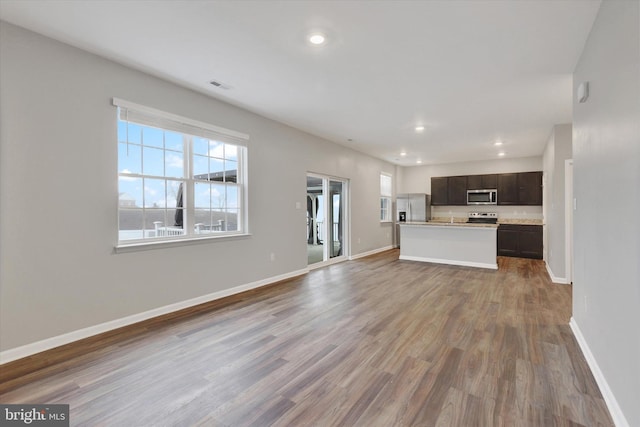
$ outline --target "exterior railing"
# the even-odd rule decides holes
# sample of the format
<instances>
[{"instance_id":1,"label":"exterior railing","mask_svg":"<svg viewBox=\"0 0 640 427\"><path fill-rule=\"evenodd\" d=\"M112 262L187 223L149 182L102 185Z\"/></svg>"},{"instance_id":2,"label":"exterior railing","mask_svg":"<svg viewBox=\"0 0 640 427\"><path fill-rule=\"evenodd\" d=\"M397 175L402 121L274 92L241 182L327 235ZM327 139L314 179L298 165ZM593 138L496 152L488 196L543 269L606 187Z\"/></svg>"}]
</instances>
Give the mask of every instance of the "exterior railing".
<instances>
[{"instance_id":1,"label":"exterior railing","mask_svg":"<svg viewBox=\"0 0 640 427\"><path fill-rule=\"evenodd\" d=\"M325 239L324 232L323 221L318 221L317 224L317 232L318 240L320 241L324 241ZM334 241L338 241L340 240L339 231L339 222L333 222L332 233L333 242Z\"/></svg>"},{"instance_id":2,"label":"exterior railing","mask_svg":"<svg viewBox=\"0 0 640 427\"><path fill-rule=\"evenodd\" d=\"M155 221L154 224L155 237L165 237L180 236L185 234L183 227L175 227L163 226L163 222L159 221ZM198 223L194 225L195 234L203 234L208 233L214 231L225 231L225 220L219 220L217 224L207 225L203 223Z\"/></svg>"}]
</instances>

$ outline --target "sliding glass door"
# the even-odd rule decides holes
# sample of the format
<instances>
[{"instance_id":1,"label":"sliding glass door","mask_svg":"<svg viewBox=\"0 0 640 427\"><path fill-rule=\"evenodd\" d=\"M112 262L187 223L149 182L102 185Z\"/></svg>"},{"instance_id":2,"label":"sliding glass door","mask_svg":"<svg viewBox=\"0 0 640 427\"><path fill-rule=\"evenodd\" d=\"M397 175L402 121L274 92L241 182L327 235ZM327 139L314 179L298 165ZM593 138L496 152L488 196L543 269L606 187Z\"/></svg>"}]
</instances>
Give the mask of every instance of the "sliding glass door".
<instances>
[{"instance_id":1,"label":"sliding glass door","mask_svg":"<svg viewBox=\"0 0 640 427\"><path fill-rule=\"evenodd\" d=\"M346 257L346 238L347 188L347 181L342 179L313 174L307 174L307 252L309 265L321 265L330 261L336 261Z\"/></svg>"}]
</instances>

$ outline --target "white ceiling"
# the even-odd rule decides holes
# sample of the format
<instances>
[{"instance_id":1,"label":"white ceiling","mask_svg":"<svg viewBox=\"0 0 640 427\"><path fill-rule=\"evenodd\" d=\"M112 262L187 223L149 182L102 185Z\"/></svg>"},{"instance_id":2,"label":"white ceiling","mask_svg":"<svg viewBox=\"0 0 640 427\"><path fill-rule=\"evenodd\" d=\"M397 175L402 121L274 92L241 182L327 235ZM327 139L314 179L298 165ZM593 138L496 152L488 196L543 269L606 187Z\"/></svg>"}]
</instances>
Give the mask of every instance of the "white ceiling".
<instances>
[{"instance_id":1,"label":"white ceiling","mask_svg":"<svg viewBox=\"0 0 640 427\"><path fill-rule=\"evenodd\" d=\"M337 1L152 1L88 0L84 1L0 0L0 18L15 24L191 88L284 123L397 164L414 165L418 159L431 164L496 158L501 148L508 157L540 156L554 124L571 123L572 73L600 5L600 1L581 0ZM305 37L314 30L326 33L328 41L323 47L310 46ZM231 87L223 90L208 84L215 79ZM419 134L413 128L420 124L426 128ZM497 138L505 143L500 148L493 145Z\"/></svg>"}]
</instances>

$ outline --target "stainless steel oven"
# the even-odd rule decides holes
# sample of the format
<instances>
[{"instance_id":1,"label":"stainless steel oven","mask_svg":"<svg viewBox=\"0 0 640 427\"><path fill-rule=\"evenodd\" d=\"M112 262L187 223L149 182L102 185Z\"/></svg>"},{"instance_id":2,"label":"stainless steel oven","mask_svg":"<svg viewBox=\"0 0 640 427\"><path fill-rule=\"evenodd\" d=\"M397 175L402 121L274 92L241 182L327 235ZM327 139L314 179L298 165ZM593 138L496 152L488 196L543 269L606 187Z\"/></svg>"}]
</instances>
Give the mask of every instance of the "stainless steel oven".
<instances>
[{"instance_id":1,"label":"stainless steel oven","mask_svg":"<svg viewBox=\"0 0 640 427\"><path fill-rule=\"evenodd\" d=\"M487 212L469 212L468 215L468 223L485 224L497 224L498 217L497 213Z\"/></svg>"},{"instance_id":2,"label":"stainless steel oven","mask_svg":"<svg viewBox=\"0 0 640 427\"><path fill-rule=\"evenodd\" d=\"M497 205L497 189L480 189L478 190L467 190L467 205Z\"/></svg>"}]
</instances>

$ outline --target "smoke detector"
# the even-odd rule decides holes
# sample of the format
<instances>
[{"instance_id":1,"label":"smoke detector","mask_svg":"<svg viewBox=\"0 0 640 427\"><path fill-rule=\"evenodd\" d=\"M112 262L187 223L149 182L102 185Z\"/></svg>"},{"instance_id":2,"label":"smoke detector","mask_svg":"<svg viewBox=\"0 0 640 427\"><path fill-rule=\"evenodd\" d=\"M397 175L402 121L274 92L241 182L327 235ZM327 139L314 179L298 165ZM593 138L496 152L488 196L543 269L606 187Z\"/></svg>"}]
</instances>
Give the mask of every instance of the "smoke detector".
<instances>
[{"instance_id":1,"label":"smoke detector","mask_svg":"<svg viewBox=\"0 0 640 427\"><path fill-rule=\"evenodd\" d=\"M227 90L231 88L231 86L216 80L212 80L208 83L215 87L220 89L224 89Z\"/></svg>"}]
</instances>

